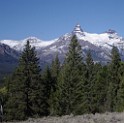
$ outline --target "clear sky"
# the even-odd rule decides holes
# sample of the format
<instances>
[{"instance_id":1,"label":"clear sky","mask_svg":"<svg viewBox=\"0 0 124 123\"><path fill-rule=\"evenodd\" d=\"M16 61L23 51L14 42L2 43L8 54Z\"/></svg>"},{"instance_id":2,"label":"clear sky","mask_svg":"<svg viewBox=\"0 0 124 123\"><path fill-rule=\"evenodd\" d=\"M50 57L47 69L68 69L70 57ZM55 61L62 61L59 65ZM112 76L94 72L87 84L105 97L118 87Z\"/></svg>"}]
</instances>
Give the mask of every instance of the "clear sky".
<instances>
[{"instance_id":1,"label":"clear sky","mask_svg":"<svg viewBox=\"0 0 124 123\"><path fill-rule=\"evenodd\" d=\"M28 37L33 36L37 37L43 40L50 40L58 37L68 32L71 32L76 24L79 23L82 27L83 30L88 32L95 33L101 33L109 29L110 28L116 30L120 36L124 37L124 0L0 0L0 40L3 39L9 39L20 40Z\"/></svg>"}]
</instances>

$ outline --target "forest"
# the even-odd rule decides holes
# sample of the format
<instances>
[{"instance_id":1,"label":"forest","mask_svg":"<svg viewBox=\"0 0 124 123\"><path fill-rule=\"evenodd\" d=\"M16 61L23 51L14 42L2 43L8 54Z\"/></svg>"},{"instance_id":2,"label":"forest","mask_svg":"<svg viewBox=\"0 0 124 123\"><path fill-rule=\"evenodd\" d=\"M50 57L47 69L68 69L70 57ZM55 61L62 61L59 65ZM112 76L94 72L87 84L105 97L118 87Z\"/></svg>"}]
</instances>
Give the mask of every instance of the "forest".
<instances>
[{"instance_id":1,"label":"forest","mask_svg":"<svg viewBox=\"0 0 124 123\"><path fill-rule=\"evenodd\" d=\"M0 116L6 121L21 120L25 120L30 117L34 118L46 116L60 116L74 114L72 115L91 114L109 112L122 112L124 109L124 62L122 61L117 47L113 46L111 53L111 61L104 65L100 63L95 63L92 57L90 49L87 53L85 60L82 56L82 49L75 35L74 35L71 40L68 50L63 63L59 62L59 58L57 53L56 56L53 60L51 64L46 66L45 69L41 70L35 47L31 47L30 43L28 40L20 57L18 66L11 75L4 77L3 81L3 85L0 86L0 102L3 107L3 115Z\"/></svg>"}]
</instances>

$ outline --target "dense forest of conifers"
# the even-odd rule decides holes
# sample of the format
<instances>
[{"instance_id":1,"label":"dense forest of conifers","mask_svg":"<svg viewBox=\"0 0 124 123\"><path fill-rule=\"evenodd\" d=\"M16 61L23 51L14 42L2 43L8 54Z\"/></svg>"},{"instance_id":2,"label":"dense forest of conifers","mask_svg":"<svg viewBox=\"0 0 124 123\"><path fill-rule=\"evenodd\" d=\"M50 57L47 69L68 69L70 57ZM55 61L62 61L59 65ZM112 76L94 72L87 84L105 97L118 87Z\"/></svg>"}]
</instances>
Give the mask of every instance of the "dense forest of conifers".
<instances>
[{"instance_id":1,"label":"dense forest of conifers","mask_svg":"<svg viewBox=\"0 0 124 123\"><path fill-rule=\"evenodd\" d=\"M102 113L107 111L112 112L116 111L120 112L124 110L124 62L122 62L117 47L113 46L111 53L111 62L105 65L101 65L100 63L94 63L91 55L91 51L88 52L85 61L82 57L82 51L81 47L76 38L76 36L73 36L69 46L69 48L64 61L61 65L57 55L52 62L50 66L46 66L46 68L41 71L39 64L39 60L37 57L35 49L31 47L28 40L20 58L18 66L12 74L4 79L4 85L0 89L0 96L3 107L4 112L3 117L5 121L12 120L24 120L30 117L39 117L51 115L52 116L56 116L67 115L71 114L78 115L88 113L93 113L93 114L97 112Z\"/></svg>"}]
</instances>

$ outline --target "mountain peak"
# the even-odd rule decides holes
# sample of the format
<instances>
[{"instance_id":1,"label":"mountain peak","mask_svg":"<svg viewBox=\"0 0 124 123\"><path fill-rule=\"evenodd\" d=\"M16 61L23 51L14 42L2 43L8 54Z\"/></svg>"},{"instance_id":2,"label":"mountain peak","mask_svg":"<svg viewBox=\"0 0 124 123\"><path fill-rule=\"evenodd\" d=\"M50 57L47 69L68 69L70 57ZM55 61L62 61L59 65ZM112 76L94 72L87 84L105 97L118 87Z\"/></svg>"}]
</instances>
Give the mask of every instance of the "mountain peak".
<instances>
[{"instance_id":1,"label":"mountain peak","mask_svg":"<svg viewBox=\"0 0 124 123\"><path fill-rule=\"evenodd\" d=\"M41 42L41 40L35 37L29 37L25 39L24 40L25 43L27 40L31 43L36 43Z\"/></svg>"},{"instance_id":2,"label":"mountain peak","mask_svg":"<svg viewBox=\"0 0 124 123\"><path fill-rule=\"evenodd\" d=\"M108 29L110 30L106 31L106 33L111 34L116 34L118 33L114 30L112 29Z\"/></svg>"},{"instance_id":3,"label":"mountain peak","mask_svg":"<svg viewBox=\"0 0 124 123\"><path fill-rule=\"evenodd\" d=\"M74 27L73 32L74 33L82 33L83 31L80 25L81 24L78 24Z\"/></svg>"}]
</instances>

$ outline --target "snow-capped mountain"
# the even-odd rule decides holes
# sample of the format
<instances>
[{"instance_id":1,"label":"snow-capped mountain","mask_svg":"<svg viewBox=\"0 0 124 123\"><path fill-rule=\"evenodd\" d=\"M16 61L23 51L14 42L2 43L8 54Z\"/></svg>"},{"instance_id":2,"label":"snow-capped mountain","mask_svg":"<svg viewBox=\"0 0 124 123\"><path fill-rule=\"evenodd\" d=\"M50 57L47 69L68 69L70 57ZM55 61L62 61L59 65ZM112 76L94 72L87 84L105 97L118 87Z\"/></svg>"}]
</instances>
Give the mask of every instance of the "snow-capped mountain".
<instances>
[{"instance_id":1,"label":"snow-capped mountain","mask_svg":"<svg viewBox=\"0 0 124 123\"><path fill-rule=\"evenodd\" d=\"M56 41L49 45L43 48L38 51L38 56L42 57L40 58L42 59L46 59L45 61L49 62L54 57L57 52L62 62L63 58L64 60L65 55L68 50L68 47L71 39L73 35L76 35L82 47L83 55L85 60L86 53L89 49L91 50L94 61L99 62L106 62L110 61L111 50L113 46L117 46L122 56L123 56L124 52L123 50L124 46L124 41L122 37L118 35L116 31L110 29L107 31L101 34L98 34L94 33L94 34L83 31L83 30L79 24L77 24L74 28L72 32L68 33L67 33L56 40Z\"/></svg>"},{"instance_id":2,"label":"snow-capped mountain","mask_svg":"<svg viewBox=\"0 0 124 123\"><path fill-rule=\"evenodd\" d=\"M57 40L58 39L56 39L49 41L43 41L35 37L29 37L25 39L20 41L10 40L1 40L0 43L7 44L5 45L11 46L9 47L18 51L22 51L27 41L28 39L31 45L32 46L36 48L37 49L47 46L51 44Z\"/></svg>"},{"instance_id":3,"label":"snow-capped mountain","mask_svg":"<svg viewBox=\"0 0 124 123\"><path fill-rule=\"evenodd\" d=\"M78 39L83 41L87 41L92 44L98 47L101 47L106 49L107 48L111 49L113 45L117 46L119 48L120 45L124 43L124 41L122 37L118 36L117 32L113 30L109 29L109 30L101 34L95 34L95 33L93 34L85 32L83 32L80 25L76 25L76 27L75 27L73 32L75 33Z\"/></svg>"},{"instance_id":4,"label":"snow-capped mountain","mask_svg":"<svg viewBox=\"0 0 124 123\"><path fill-rule=\"evenodd\" d=\"M111 50L113 45L118 47L119 50L122 56L123 56L124 52L123 50L124 46L124 39L120 36L118 35L116 31L109 29L109 30L104 32L104 33L99 34L93 33L89 33L84 31L78 23L71 32L66 34L56 39L49 41L45 41L38 39L35 37L30 37L20 41L5 40L1 40L0 43L3 44L7 45L12 49L13 49L18 52L22 51L25 45L27 40L29 40L31 45L32 46L36 47L37 53L38 53L38 57L40 57L40 60L41 64L48 63L53 59L56 54L58 54L59 57L62 62L64 58L67 51L68 51L68 47L71 39L73 35L76 35L82 47L83 55L85 59L86 53L89 49L91 50L94 61L98 61L105 62L109 61L110 59Z\"/></svg>"}]
</instances>

